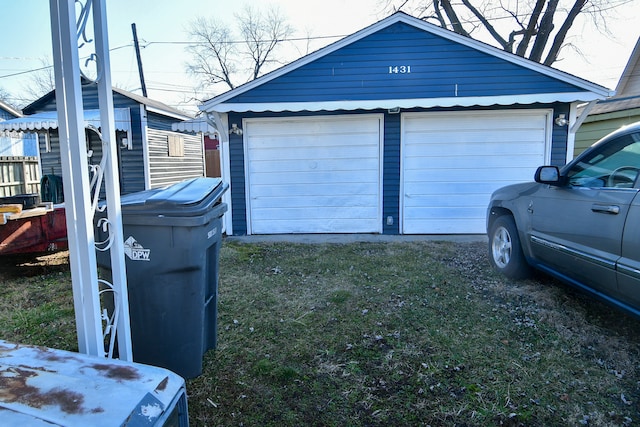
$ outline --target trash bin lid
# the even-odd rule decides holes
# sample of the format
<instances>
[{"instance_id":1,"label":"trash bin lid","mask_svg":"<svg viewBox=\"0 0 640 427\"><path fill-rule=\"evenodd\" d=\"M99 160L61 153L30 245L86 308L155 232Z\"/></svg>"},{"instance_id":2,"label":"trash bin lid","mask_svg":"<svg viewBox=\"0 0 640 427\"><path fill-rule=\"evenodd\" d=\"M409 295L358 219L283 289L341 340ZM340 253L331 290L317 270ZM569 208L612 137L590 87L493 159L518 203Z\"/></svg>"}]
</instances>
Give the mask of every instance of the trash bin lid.
<instances>
[{"instance_id":1,"label":"trash bin lid","mask_svg":"<svg viewBox=\"0 0 640 427\"><path fill-rule=\"evenodd\" d=\"M130 194L121 197L122 214L134 214L176 216L199 216L210 210L213 205L217 204L229 186L219 178L202 178L189 179L164 188L144 191Z\"/></svg>"}]
</instances>

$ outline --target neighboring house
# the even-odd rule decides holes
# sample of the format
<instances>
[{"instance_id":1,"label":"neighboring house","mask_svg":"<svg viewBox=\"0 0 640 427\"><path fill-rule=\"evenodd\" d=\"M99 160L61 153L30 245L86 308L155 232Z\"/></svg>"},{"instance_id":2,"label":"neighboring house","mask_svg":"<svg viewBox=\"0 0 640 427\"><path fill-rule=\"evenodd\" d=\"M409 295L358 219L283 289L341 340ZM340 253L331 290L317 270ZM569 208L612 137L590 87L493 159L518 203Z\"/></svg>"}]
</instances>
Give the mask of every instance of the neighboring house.
<instances>
[{"instance_id":1,"label":"neighboring house","mask_svg":"<svg viewBox=\"0 0 640 427\"><path fill-rule=\"evenodd\" d=\"M0 101L0 121L4 121L10 119L16 118L22 116L22 113L18 110L12 107L6 103L1 100Z\"/></svg>"},{"instance_id":2,"label":"neighboring house","mask_svg":"<svg viewBox=\"0 0 640 427\"><path fill-rule=\"evenodd\" d=\"M600 101L589 111L588 115L577 131L574 153L576 156L603 137L613 131L625 125L640 121L640 37L633 50L616 88L616 95L606 100Z\"/></svg>"},{"instance_id":3,"label":"neighboring house","mask_svg":"<svg viewBox=\"0 0 640 427\"><path fill-rule=\"evenodd\" d=\"M18 131L8 131L0 130L0 197L13 196L21 194L38 192L40 179L37 155L37 138L35 134ZM22 117L22 112L0 100L0 123Z\"/></svg>"},{"instance_id":4,"label":"neighboring house","mask_svg":"<svg viewBox=\"0 0 640 427\"><path fill-rule=\"evenodd\" d=\"M27 133L11 131L0 131L0 156L37 156L37 144L35 135ZM20 111L0 100L0 122L17 118L24 116Z\"/></svg>"},{"instance_id":5,"label":"neighboring house","mask_svg":"<svg viewBox=\"0 0 640 427\"><path fill-rule=\"evenodd\" d=\"M171 123L191 119L184 113L162 103L119 89L113 88L113 99L121 193L125 194L169 185L189 178L204 176L204 154L202 136L171 131ZM39 152L42 175L62 176L62 171L56 107L55 91L52 91L23 109L24 117L0 122L0 130L36 132L39 138ZM95 83L83 80L82 86L85 122L88 128L92 125L100 127L97 87ZM102 154L102 144L96 132L87 130L87 148L90 155L88 164L99 164Z\"/></svg>"},{"instance_id":6,"label":"neighboring house","mask_svg":"<svg viewBox=\"0 0 640 427\"><path fill-rule=\"evenodd\" d=\"M204 102L200 108L221 133L223 180L230 183L229 212L225 217L226 234L323 233L444 234L485 233L486 208L492 191L506 184L532 180L536 167L543 164L563 165L572 151L573 137L570 128L578 103L609 97L611 92L603 87L490 46L401 13L397 13L316 52L242 86Z\"/></svg>"}]
</instances>

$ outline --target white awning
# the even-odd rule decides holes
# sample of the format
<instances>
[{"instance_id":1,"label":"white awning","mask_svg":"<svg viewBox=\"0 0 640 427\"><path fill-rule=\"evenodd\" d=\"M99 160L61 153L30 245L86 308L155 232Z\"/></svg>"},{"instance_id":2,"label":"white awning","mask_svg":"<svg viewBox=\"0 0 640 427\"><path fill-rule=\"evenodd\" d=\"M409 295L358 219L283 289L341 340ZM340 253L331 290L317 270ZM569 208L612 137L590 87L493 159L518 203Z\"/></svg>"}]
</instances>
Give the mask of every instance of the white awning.
<instances>
[{"instance_id":1,"label":"white awning","mask_svg":"<svg viewBox=\"0 0 640 427\"><path fill-rule=\"evenodd\" d=\"M306 111L332 111L343 110L347 111L358 110L394 109L399 108L405 109L418 108L486 106L543 103L589 101L596 99L602 99L606 97L590 92L572 92L568 93L545 93L525 95L515 95L471 97L422 98L406 99L360 100L292 102L254 103L220 103L213 105L202 111L223 113L234 112L276 112L289 111L293 112Z\"/></svg>"},{"instance_id":2,"label":"white awning","mask_svg":"<svg viewBox=\"0 0 640 427\"><path fill-rule=\"evenodd\" d=\"M172 124L172 130L180 132L201 132L207 135L217 135L219 134L218 130L203 117L199 117L194 119L178 122Z\"/></svg>"},{"instance_id":3,"label":"white awning","mask_svg":"<svg viewBox=\"0 0 640 427\"><path fill-rule=\"evenodd\" d=\"M54 129L58 129L58 120L56 110L49 112L43 112L14 119L4 121L0 121L0 131L36 131ZM115 129L121 131L131 131L131 125L130 112L128 108L115 108L114 113ZM85 126L91 125L100 128L100 110L85 110L84 113Z\"/></svg>"}]
</instances>

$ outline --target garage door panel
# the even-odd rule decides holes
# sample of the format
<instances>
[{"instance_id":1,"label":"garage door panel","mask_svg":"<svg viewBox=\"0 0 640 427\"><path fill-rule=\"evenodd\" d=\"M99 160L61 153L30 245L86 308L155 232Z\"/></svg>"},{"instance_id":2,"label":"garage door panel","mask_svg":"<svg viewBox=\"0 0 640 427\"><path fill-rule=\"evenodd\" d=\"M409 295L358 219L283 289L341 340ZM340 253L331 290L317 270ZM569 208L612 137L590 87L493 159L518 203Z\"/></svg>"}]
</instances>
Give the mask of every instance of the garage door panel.
<instances>
[{"instance_id":1,"label":"garage door panel","mask_svg":"<svg viewBox=\"0 0 640 427\"><path fill-rule=\"evenodd\" d=\"M485 219L485 214L486 206L463 206L431 207L421 206L411 210L411 215L409 219L414 218L419 219L426 218L443 221L461 219Z\"/></svg>"},{"instance_id":2,"label":"garage door panel","mask_svg":"<svg viewBox=\"0 0 640 427\"><path fill-rule=\"evenodd\" d=\"M254 176L259 178L259 184L256 184L255 189L264 185L281 184L284 182L294 182L298 184L310 184L334 182L333 192L342 190L336 186L351 183L361 183L365 182L370 183L372 179L376 179L378 173L370 171L357 174L352 171L340 171L330 172L332 171L308 172L301 171L299 172L286 172L254 174ZM308 187L309 192L316 193L317 189L314 187Z\"/></svg>"},{"instance_id":3,"label":"garage door panel","mask_svg":"<svg viewBox=\"0 0 640 427\"><path fill-rule=\"evenodd\" d=\"M308 172L313 171L317 172L324 171L353 171L353 162L358 162L364 168L368 170L376 170L379 164L379 158L355 158L352 157L344 159L333 159L329 161L321 159L299 160L300 159L285 160L281 159L272 161L253 161L249 166L249 173L273 173L274 170L279 171L284 170L294 172Z\"/></svg>"},{"instance_id":4,"label":"garage door panel","mask_svg":"<svg viewBox=\"0 0 640 427\"><path fill-rule=\"evenodd\" d=\"M325 210L314 208L309 210L305 207L297 208L292 207L288 208L259 208L254 211L255 219L272 221L272 219L285 220L296 220L301 219L321 221L327 219L346 219L353 218L358 219L367 218L371 219L376 217L377 213L377 209L364 206L358 207L341 207L340 206Z\"/></svg>"},{"instance_id":5,"label":"garage door panel","mask_svg":"<svg viewBox=\"0 0 640 427\"><path fill-rule=\"evenodd\" d=\"M479 112L481 111L453 113L449 115L441 114L436 121L426 121L418 114L404 117L404 124L409 127L406 134L417 133L431 133L439 131L449 131L452 129L458 129L468 132L474 130L487 130L487 121L496 122L496 126L502 130L519 129L535 129L544 128L547 123L547 119L542 115L538 114L538 110L530 110L530 112L523 110L518 111L512 110L501 110L503 111ZM464 121L464 129L459 125ZM500 123L501 117L509 120L504 120Z\"/></svg>"},{"instance_id":6,"label":"garage door panel","mask_svg":"<svg viewBox=\"0 0 640 427\"><path fill-rule=\"evenodd\" d=\"M371 233L370 229L360 219L354 218L345 218L341 219L325 219L314 221L307 219L295 219L283 220L275 219L269 220L269 226L260 225L252 231L256 234L291 234L310 233L310 228L313 228L313 233L334 233L338 232L351 233ZM348 231L335 231L337 230L350 230Z\"/></svg>"},{"instance_id":7,"label":"garage door panel","mask_svg":"<svg viewBox=\"0 0 640 427\"><path fill-rule=\"evenodd\" d=\"M246 139L247 195L248 217L251 234L332 232L336 233L381 232L381 115L352 116L329 116L294 119L247 119L244 124Z\"/></svg>"},{"instance_id":8,"label":"garage door panel","mask_svg":"<svg viewBox=\"0 0 640 427\"><path fill-rule=\"evenodd\" d=\"M452 195L479 194L483 194L492 193L496 188L496 186L501 186L500 181L494 182L476 182L468 183L468 185L461 186L460 183L448 183L444 182L426 189L427 184L423 185L416 185L412 187L407 187L405 184L405 192L409 197L415 194L427 194L437 196L444 196L448 197Z\"/></svg>"},{"instance_id":9,"label":"garage door panel","mask_svg":"<svg viewBox=\"0 0 640 427\"><path fill-rule=\"evenodd\" d=\"M434 132L416 133L418 132L407 133L407 143L416 142L426 137L430 140L440 142L457 143L474 142L483 140L486 136L487 129L486 126L484 128L471 131L467 130L460 130L452 135L450 129L444 130L440 132ZM497 143L517 143L522 137L532 139L545 133L540 130L530 128L504 129L500 128L500 133L491 135L491 141Z\"/></svg>"},{"instance_id":10,"label":"garage door panel","mask_svg":"<svg viewBox=\"0 0 640 427\"><path fill-rule=\"evenodd\" d=\"M267 197L281 197L284 193L290 199L303 197L309 195L309 191L308 184L302 183L296 183L289 185L261 185L253 187L253 198ZM367 183L343 183L341 186L341 194L346 194L347 196L358 195L377 196L377 193L371 192L371 186ZM314 185L317 195L322 195L335 194L335 184L316 183Z\"/></svg>"},{"instance_id":11,"label":"garage door panel","mask_svg":"<svg viewBox=\"0 0 640 427\"><path fill-rule=\"evenodd\" d=\"M503 143L492 142L472 143L455 143L451 142L441 143L435 143L422 140L406 143L403 147L403 152L407 159L414 157L451 156L468 156L477 154L481 147L485 153L503 153L507 152L511 155L520 154L534 154L539 155L540 141L523 141Z\"/></svg>"},{"instance_id":12,"label":"garage door panel","mask_svg":"<svg viewBox=\"0 0 640 427\"><path fill-rule=\"evenodd\" d=\"M445 183L457 183L465 185L472 179L478 181L529 181L533 179L535 168L533 172L529 168L525 169L521 168L503 168L499 169L476 169L472 173L467 169L450 170L445 172L439 169L435 170L409 170L414 177L411 183L407 183L405 189L412 188L413 185L431 187Z\"/></svg>"},{"instance_id":13,"label":"garage door panel","mask_svg":"<svg viewBox=\"0 0 640 427\"><path fill-rule=\"evenodd\" d=\"M438 220L431 219L421 220L415 220L408 223L404 229L404 234L425 234L424 230L427 229L430 231L426 234L478 234L477 230L486 226L484 218L480 219L464 219L448 218L450 219Z\"/></svg>"},{"instance_id":14,"label":"garage door panel","mask_svg":"<svg viewBox=\"0 0 640 427\"><path fill-rule=\"evenodd\" d=\"M420 208L432 206L439 206L445 208L449 208L473 206L480 206L485 210L489 199L486 194L466 194L462 195L451 195L444 200L440 195L412 195L406 198L405 207L409 207Z\"/></svg>"},{"instance_id":15,"label":"garage door panel","mask_svg":"<svg viewBox=\"0 0 640 427\"><path fill-rule=\"evenodd\" d=\"M549 110L504 110L499 112L405 113L402 117L402 192L401 199L402 221L402 232L407 234L454 233L485 233L486 207L492 192L505 185L532 180L536 167L546 162L549 114Z\"/></svg>"},{"instance_id":16,"label":"garage door panel","mask_svg":"<svg viewBox=\"0 0 640 427\"><path fill-rule=\"evenodd\" d=\"M359 116L361 117L335 116L328 118L333 120L328 127L326 121L327 117L299 118L289 118L267 119L263 120L259 123L260 129L260 137L267 135L285 137L283 136L299 137L303 139L319 135L332 136L339 134L349 135L362 133L375 134L375 129L369 126L371 122L378 119L372 115L367 116L369 117ZM252 125L258 121L252 121ZM250 134L251 137L256 134Z\"/></svg>"},{"instance_id":17,"label":"garage door panel","mask_svg":"<svg viewBox=\"0 0 640 427\"><path fill-rule=\"evenodd\" d=\"M281 206L287 206L286 208L282 207L278 209L283 211L287 209L312 208L316 210L320 210L328 208L337 209L342 209L345 205L349 205L354 211L358 207L369 207L371 203L371 197L376 194L353 194L355 195L341 196L330 195L324 196L317 196L312 199L300 197L296 198L282 197L270 197L268 198L256 197L252 199L252 207L257 210L264 209L271 209L274 204Z\"/></svg>"},{"instance_id":18,"label":"garage door panel","mask_svg":"<svg viewBox=\"0 0 640 427\"><path fill-rule=\"evenodd\" d=\"M344 146L332 147L313 146L311 147L292 147L285 149L279 149L275 147L263 148L254 148L252 151L252 160L259 161L270 161L275 159L284 160L297 160L304 159L309 160L314 159L318 160L322 159L326 160L343 159L360 159L353 154L362 154L366 158L377 158L378 147L377 144L367 143L349 147ZM291 144L298 143L294 139Z\"/></svg>"},{"instance_id":19,"label":"garage door panel","mask_svg":"<svg viewBox=\"0 0 640 427\"><path fill-rule=\"evenodd\" d=\"M454 175L456 169L472 169L481 167L486 168L508 167L515 168L525 167L529 168L533 162L538 162L541 166L544 161L544 157L539 155L524 155L499 157L487 155L477 156L455 156L413 157L406 160L404 164L406 170L419 170L428 167L438 170L451 171Z\"/></svg>"}]
</instances>

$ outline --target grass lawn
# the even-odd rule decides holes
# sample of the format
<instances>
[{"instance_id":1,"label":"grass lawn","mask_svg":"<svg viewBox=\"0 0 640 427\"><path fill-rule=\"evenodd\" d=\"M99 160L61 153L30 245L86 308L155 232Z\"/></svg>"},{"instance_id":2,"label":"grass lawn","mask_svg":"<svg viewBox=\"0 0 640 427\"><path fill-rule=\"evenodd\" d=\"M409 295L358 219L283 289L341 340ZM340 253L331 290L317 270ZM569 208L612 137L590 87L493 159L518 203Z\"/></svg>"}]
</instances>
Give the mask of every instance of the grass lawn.
<instances>
[{"instance_id":1,"label":"grass lawn","mask_svg":"<svg viewBox=\"0 0 640 427\"><path fill-rule=\"evenodd\" d=\"M484 243L419 242L330 244L242 243L225 240L220 255L218 348L205 354L203 375L187 382L191 426L626 426L640 424L640 337L638 321L543 276L515 283L493 272L487 262ZM0 272L0 337L9 340L73 350L77 350L68 265L43 262L22 265L18 273Z\"/></svg>"}]
</instances>

